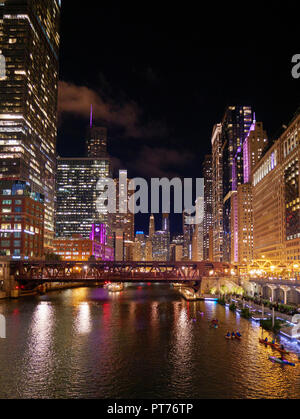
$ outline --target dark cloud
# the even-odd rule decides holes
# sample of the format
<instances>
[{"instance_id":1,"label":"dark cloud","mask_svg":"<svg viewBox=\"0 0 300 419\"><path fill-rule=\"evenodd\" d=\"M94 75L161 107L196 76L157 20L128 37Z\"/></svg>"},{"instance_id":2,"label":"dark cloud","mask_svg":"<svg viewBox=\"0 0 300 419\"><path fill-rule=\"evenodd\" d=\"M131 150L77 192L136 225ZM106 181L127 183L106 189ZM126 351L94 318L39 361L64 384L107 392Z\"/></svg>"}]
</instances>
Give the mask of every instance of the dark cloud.
<instances>
[{"instance_id":1,"label":"dark cloud","mask_svg":"<svg viewBox=\"0 0 300 419\"><path fill-rule=\"evenodd\" d=\"M72 83L61 81L59 85L58 111L60 116L65 113L77 115L87 119L90 111L91 103L93 106L93 114L95 119L101 119L102 123L108 126L116 125L124 130L124 136L132 138L142 138L161 137L167 134L166 127L158 121L152 121L145 123L142 122L143 116L143 112L134 100L120 103L116 100L105 98L99 93L85 86L78 86Z\"/></svg>"},{"instance_id":2,"label":"dark cloud","mask_svg":"<svg viewBox=\"0 0 300 419\"><path fill-rule=\"evenodd\" d=\"M182 177L187 167L194 161L195 157L192 153L184 151L180 151L172 149L160 147L152 148L148 146L144 146L139 152L136 159L128 163L129 172L131 171L139 174L139 176L147 178L159 177L160 178L165 177L169 178Z\"/></svg>"}]
</instances>

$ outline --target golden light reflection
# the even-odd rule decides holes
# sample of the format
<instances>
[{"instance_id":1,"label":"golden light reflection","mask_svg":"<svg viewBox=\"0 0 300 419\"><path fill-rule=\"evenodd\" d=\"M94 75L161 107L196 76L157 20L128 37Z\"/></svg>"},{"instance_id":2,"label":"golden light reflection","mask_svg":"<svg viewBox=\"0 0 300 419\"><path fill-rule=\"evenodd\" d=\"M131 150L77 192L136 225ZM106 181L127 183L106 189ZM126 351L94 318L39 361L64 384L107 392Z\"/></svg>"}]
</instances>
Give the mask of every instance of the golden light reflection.
<instances>
[{"instance_id":1,"label":"golden light reflection","mask_svg":"<svg viewBox=\"0 0 300 419\"><path fill-rule=\"evenodd\" d=\"M90 306L86 301L85 303L81 303L78 310L78 314L76 320L76 327L78 334L82 335L86 335L90 332L92 327L91 320Z\"/></svg>"}]
</instances>

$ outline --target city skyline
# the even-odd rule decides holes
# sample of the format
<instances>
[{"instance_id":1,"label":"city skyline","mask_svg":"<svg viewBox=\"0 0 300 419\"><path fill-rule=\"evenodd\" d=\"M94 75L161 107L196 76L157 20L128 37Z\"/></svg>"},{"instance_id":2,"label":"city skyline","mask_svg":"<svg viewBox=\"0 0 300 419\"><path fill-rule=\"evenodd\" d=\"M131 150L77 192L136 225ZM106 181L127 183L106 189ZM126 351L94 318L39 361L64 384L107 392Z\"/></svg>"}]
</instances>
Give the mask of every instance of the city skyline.
<instances>
[{"instance_id":1,"label":"city skyline","mask_svg":"<svg viewBox=\"0 0 300 419\"><path fill-rule=\"evenodd\" d=\"M100 415L163 416L203 413L203 401L230 399L300 399L300 89L299 12L294 4L267 5L266 15L261 4L209 3L205 9L199 2L105 2L53 0L0 0L0 399L97 399Z\"/></svg>"},{"instance_id":2,"label":"city skyline","mask_svg":"<svg viewBox=\"0 0 300 419\"><path fill-rule=\"evenodd\" d=\"M297 52L296 39L291 36L289 45L284 49L276 49L276 33L273 43L267 37L259 43L256 34L242 40L237 36L233 45L226 47L213 40L207 40L204 28L188 24L184 21L180 37L172 23L165 32L164 25L165 9L161 8L161 16L155 16L155 26L151 24L151 18L143 15L137 20L139 9L121 6L116 8L107 4L99 6L98 12L103 18L99 29L96 24L79 34L73 34L70 22L77 21L81 12L81 21L96 21L98 16L92 13L93 5L88 3L81 9L65 4L62 11L59 107L60 122L58 136L58 154L63 157L83 156L85 148L84 140L90 116L90 107L93 102L94 124L108 128L108 148L111 155L116 176L119 169L127 169L130 177L202 177L201 163L206 154L210 154L211 131L214 124L220 122L226 107L232 105L250 106L255 110L258 121L262 121L271 141L277 138L282 131L282 125L288 123L300 102L296 80L291 77L291 58ZM181 233L181 217L172 216L171 228L173 233ZM148 221L140 217L136 217L137 230L146 230ZM123 34L122 38L116 33L106 36L117 22ZM80 51L81 59L74 61L75 48ZM179 11L174 7L174 19L179 17ZM201 40L202 33L206 42L203 46ZM97 39L102 50L98 52ZM87 65L91 59L94 65Z\"/></svg>"}]
</instances>

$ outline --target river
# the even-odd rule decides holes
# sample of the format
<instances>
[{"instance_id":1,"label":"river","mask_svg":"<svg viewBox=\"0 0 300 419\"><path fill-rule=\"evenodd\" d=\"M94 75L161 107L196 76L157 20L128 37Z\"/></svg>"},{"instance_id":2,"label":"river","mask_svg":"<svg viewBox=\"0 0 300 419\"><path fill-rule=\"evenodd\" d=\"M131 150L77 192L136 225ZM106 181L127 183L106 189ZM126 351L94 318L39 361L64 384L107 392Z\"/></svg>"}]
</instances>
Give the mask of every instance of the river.
<instances>
[{"instance_id":1,"label":"river","mask_svg":"<svg viewBox=\"0 0 300 419\"><path fill-rule=\"evenodd\" d=\"M0 398L130 398L162 399L175 398L300 398L300 364L295 367L280 366L269 361L268 356L275 353L258 343L262 330L253 322L247 321L214 302L187 302L180 297L178 291L167 285L145 285L128 285L123 292L116 294L108 293L104 288L81 288L50 293L48 295L0 302L0 313L6 317L7 338L0 340ZM238 329L243 334L242 341L227 341L224 337L226 333ZM220 322L220 329L211 329L208 322L217 317ZM290 344L290 349L300 352L300 345Z\"/></svg>"}]
</instances>

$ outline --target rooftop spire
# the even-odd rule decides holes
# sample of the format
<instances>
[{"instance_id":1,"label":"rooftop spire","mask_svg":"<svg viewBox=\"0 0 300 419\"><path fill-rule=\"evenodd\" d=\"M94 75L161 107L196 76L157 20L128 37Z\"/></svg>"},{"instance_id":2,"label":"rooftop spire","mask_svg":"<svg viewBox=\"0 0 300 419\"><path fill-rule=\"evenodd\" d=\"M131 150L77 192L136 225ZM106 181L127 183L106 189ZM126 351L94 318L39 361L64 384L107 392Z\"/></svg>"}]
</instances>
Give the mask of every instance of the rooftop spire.
<instances>
[{"instance_id":1,"label":"rooftop spire","mask_svg":"<svg viewBox=\"0 0 300 419\"><path fill-rule=\"evenodd\" d=\"M92 128L93 122L93 105L91 104L90 119L90 128Z\"/></svg>"}]
</instances>

